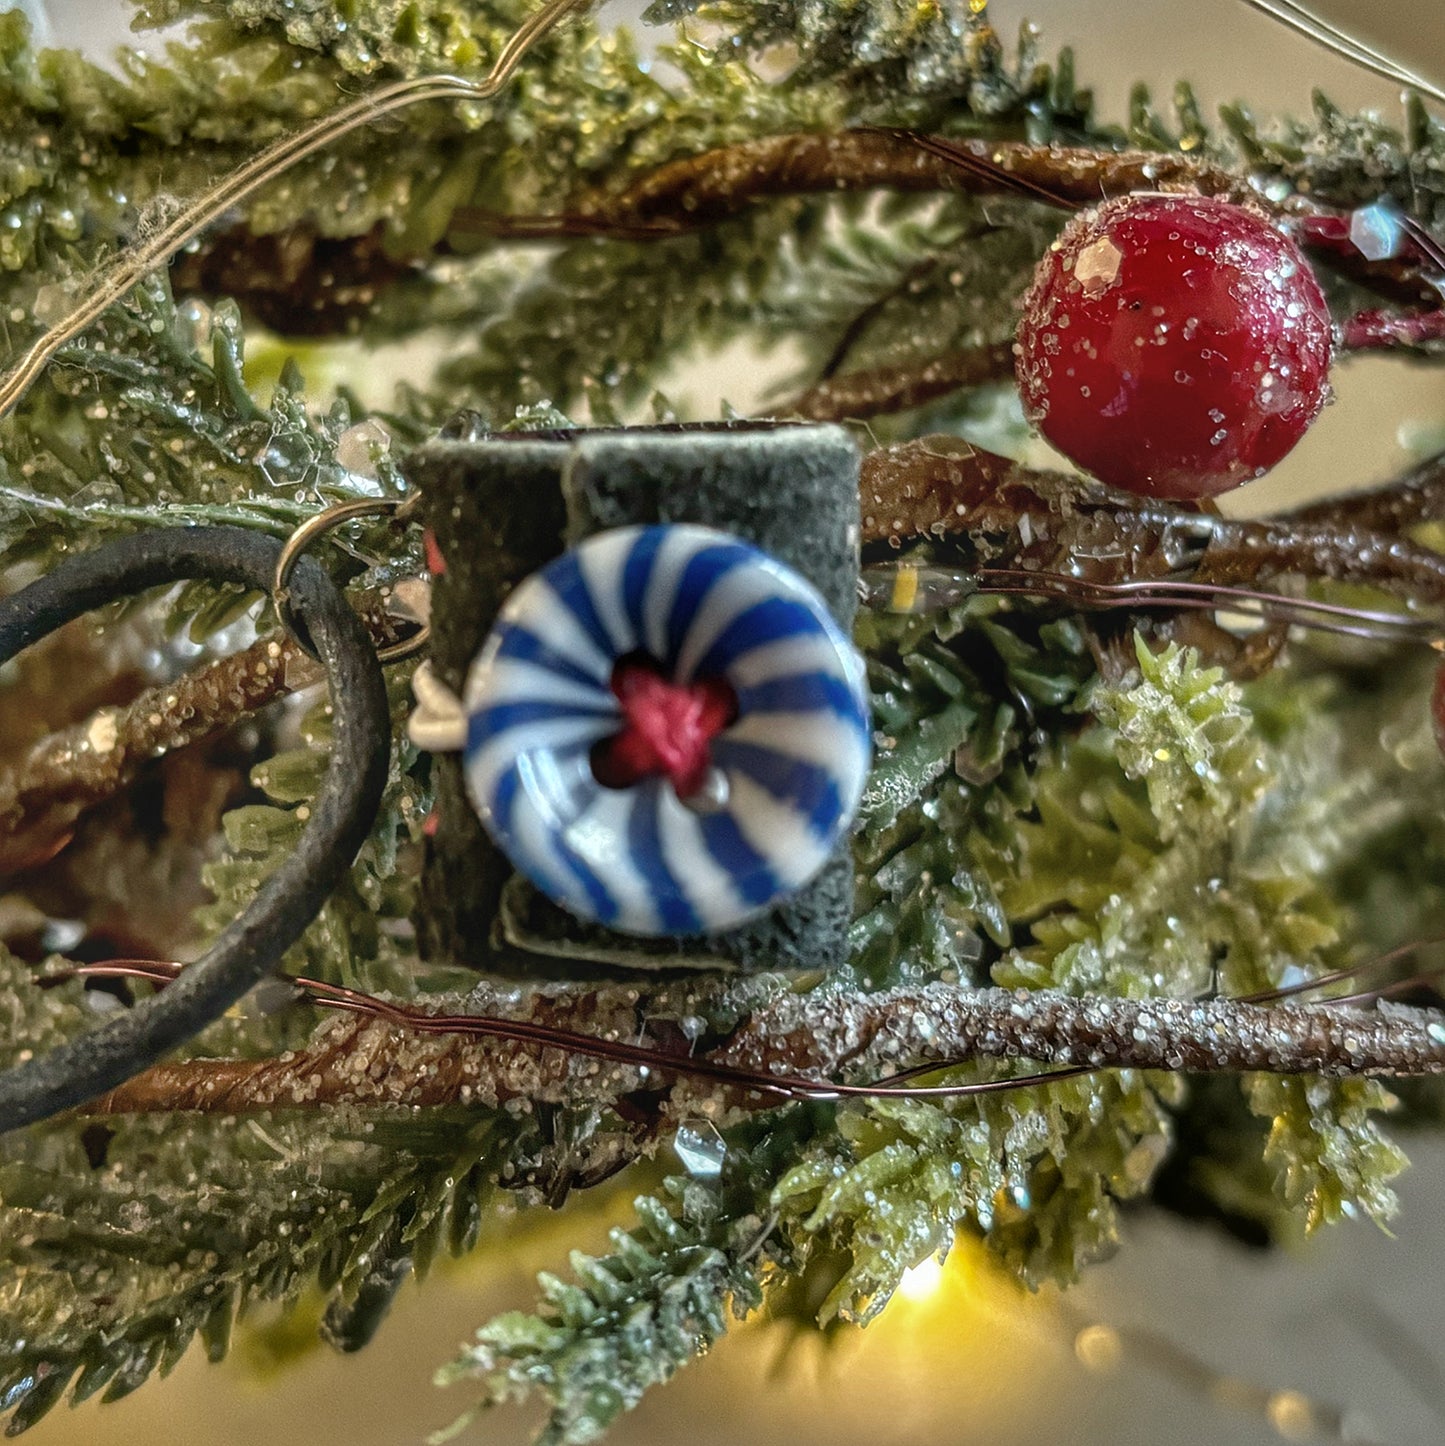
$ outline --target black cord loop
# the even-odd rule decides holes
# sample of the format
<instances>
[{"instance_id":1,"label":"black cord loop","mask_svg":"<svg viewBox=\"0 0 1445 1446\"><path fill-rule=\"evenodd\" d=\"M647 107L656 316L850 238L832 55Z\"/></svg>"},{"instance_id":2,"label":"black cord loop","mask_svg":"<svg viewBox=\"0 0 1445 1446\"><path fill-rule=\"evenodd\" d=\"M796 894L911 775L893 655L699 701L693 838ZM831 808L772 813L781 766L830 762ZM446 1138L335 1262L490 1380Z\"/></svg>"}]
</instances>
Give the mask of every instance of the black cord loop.
<instances>
[{"instance_id":1,"label":"black cord loop","mask_svg":"<svg viewBox=\"0 0 1445 1446\"><path fill-rule=\"evenodd\" d=\"M287 584L292 606L306 626L327 674L334 719L331 758L297 847L258 890L247 910L224 929L209 951L162 991L119 1018L36 1059L0 1073L0 1133L35 1123L115 1088L196 1034L269 973L317 914L351 865L375 820L389 765L390 713L387 695L370 636L337 589L315 561L301 560ZM235 527L153 529L66 560L45 577L0 602L0 665L71 620L101 605L152 588L190 579L233 584L269 591L283 548L276 540Z\"/></svg>"}]
</instances>

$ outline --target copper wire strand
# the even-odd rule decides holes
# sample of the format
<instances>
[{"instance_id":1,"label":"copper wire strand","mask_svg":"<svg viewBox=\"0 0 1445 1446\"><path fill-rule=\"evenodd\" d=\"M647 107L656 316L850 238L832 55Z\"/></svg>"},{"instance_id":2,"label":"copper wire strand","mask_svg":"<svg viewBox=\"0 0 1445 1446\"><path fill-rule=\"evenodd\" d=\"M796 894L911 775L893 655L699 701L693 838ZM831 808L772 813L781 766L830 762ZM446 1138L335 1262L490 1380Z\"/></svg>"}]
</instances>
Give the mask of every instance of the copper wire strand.
<instances>
[{"instance_id":1,"label":"copper wire strand","mask_svg":"<svg viewBox=\"0 0 1445 1446\"><path fill-rule=\"evenodd\" d=\"M1431 936L1403 944L1353 965L1289 985L1237 997L1235 1002L1246 1004L1264 1004L1276 1002L1354 979L1389 966L1426 948L1445 945L1445 936ZM1334 1005L1366 1002L1419 987L1438 984L1445 975L1445 965L1406 978L1390 981L1379 987L1329 999L1327 1003Z\"/></svg>"},{"instance_id":2,"label":"copper wire strand","mask_svg":"<svg viewBox=\"0 0 1445 1446\"><path fill-rule=\"evenodd\" d=\"M896 136L974 176L996 183L1019 194L1055 207L1071 211L1079 209L1074 202L1028 178L1013 173L998 163L977 154L962 141L952 141L945 137L914 131L892 131L880 129L878 133Z\"/></svg>"},{"instance_id":3,"label":"copper wire strand","mask_svg":"<svg viewBox=\"0 0 1445 1446\"><path fill-rule=\"evenodd\" d=\"M1332 1005L1354 1006L1367 1004L1381 999L1426 987L1434 988L1445 976L1445 966L1435 969L1421 972L1403 979L1392 981L1383 986L1350 994L1331 997L1327 1002Z\"/></svg>"},{"instance_id":4,"label":"copper wire strand","mask_svg":"<svg viewBox=\"0 0 1445 1446\"><path fill-rule=\"evenodd\" d=\"M1103 609L1142 607L1181 607L1208 610L1224 609L1256 613L1269 621L1281 621L1321 631L1382 641L1420 641L1432 645L1440 637L1440 624L1395 613L1347 606L1232 585L1162 579L1140 579L1111 583L1074 578L1064 574L1011 569L982 569L978 574L981 592L1005 595L1056 595Z\"/></svg>"},{"instance_id":5,"label":"copper wire strand","mask_svg":"<svg viewBox=\"0 0 1445 1446\"><path fill-rule=\"evenodd\" d=\"M1233 610L1318 631L1385 642L1402 641L1440 646L1442 624L1438 621L1296 597L1232 585L1162 579L1145 579L1108 583L1072 577L1066 574L1024 569L983 569L974 572L980 594L1058 598L1105 610L1145 607L1180 608L1209 611Z\"/></svg>"},{"instance_id":6,"label":"copper wire strand","mask_svg":"<svg viewBox=\"0 0 1445 1446\"><path fill-rule=\"evenodd\" d=\"M319 1007L374 1018L403 1031L422 1034L501 1039L732 1086L789 1101L833 1102L853 1098L955 1099L996 1094L1081 1077L1121 1066L1072 1065L1001 1079L937 1085L910 1085L908 1081L972 1064L969 1059L947 1059L921 1063L869 1084L851 1084L814 1080L803 1076L762 1073L715 1061L681 1057L643 1046L605 1039L554 1026L485 1015L436 1014L308 977L276 974L272 981L291 985L307 1001ZM162 987L178 978L185 966L171 961L119 959L100 963L76 965L44 975L38 982L44 988L75 979L137 979ZM1303 995L1381 968L1424 947L1445 942L1443 937L1414 941L1351 966L1287 986L1233 998L1236 1003L1262 1005ZM1354 1006L1438 981L1445 975L1445 966L1354 994L1321 1001L1329 1006Z\"/></svg>"},{"instance_id":7,"label":"copper wire strand","mask_svg":"<svg viewBox=\"0 0 1445 1446\"><path fill-rule=\"evenodd\" d=\"M1414 618L1401 613L1360 608L1233 585L1165 579L1145 579L1108 583L1047 571L1002 568L970 570L922 565L911 569L921 575L943 574L959 585L959 594L937 607L951 606L971 594L1062 600L1103 610L1138 608L1177 608L1201 611L1236 611L1267 622L1281 622L1325 632L1383 642L1418 642L1437 649L1445 648L1445 622L1431 618ZM869 584L899 577L909 566L881 565L865 568L860 588L863 600L889 608L888 600L873 597Z\"/></svg>"}]
</instances>

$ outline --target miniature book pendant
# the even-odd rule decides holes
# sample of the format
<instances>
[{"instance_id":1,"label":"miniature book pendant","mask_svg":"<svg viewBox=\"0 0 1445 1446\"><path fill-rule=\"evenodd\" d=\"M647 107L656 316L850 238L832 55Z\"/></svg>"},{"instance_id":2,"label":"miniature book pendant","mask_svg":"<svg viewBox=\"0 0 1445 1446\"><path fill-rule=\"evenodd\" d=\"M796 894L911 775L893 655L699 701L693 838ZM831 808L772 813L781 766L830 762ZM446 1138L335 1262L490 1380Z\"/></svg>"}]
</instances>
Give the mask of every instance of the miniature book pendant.
<instances>
[{"instance_id":1,"label":"miniature book pendant","mask_svg":"<svg viewBox=\"0 0 1445 1446\"><path fill-rule=\"evenodd\" d=\"M414 453L409 471L422 496L434 571L432 662L418 674L412 739L435 752L438 801L418 926L428 956L494 972L572 978L625 968L821 968L844 955L853 894L847 836L867 774L870 738L864 671L847 638L858 586L857 452L844 432L830 426L727 425L511 434L472 441L446 436Z\"/></svg>"}]
</instances>

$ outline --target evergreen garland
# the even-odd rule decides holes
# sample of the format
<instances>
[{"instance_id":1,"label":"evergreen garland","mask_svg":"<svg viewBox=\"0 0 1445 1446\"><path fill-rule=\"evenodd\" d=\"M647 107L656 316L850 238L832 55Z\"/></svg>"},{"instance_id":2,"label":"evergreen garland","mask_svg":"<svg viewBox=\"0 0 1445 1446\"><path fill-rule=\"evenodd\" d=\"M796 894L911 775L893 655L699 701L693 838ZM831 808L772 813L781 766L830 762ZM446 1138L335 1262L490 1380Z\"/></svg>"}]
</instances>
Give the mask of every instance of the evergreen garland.
<instances>
[{"instance_id":1,"label":"evergreen garland","mask_svg":"<svg viewBox=\"0 0 1445 1446\"><path fill-rule=\"evenodd\" d=\"M429 104L377 144L362 133L300 165L201 248L374 240L375 287L336 329L374 345L432 330L444 337L445 365L382 414L284 364L262 388L253 358L278 352L239 298L183 296L156 275L65 349L0 431L0 566L37 566L116 533L173 521L235 523L283 536L325 504L405 492L403 452L464 405L493 425L541 425L585 405L596 421L638 416L675 359L740 335L791 338L806 381L845 343L850 371L1009 340L1017 294L1059 224L1050 210L1020 197L803 195L752 203L729 220L656 240L583 235L522 256L470 226L479 217L538 215L617 195L665 162L768 136L870 125L1198 156L1343 206L1389 197L1427 225L1445 221L1445 129L1412 106L1404 134L1318 101L1314 120L1261 126L1235 108L1213 132L1186 87L1164 117L1138 92L1124 130L1097 124L1067 55L1045 64L1029 29L1012 52L964 0L777 0L748 4L658 0L650 18L709 28L667 53L671 73L640 64L634 43L576 20L542 45L492 109ZM880 745L855 844L859 897L848 959L814 987L845 992L941 980L1132 997L1244 994L1338 967L1378 938L1393 903L1422 928L1445 911L1445 829L1419 671L1393 657L1304 656L1242 686L1186 648L1138 645L1126 671L1101 674L1086 626L1069 613L978 600L926 618L861 615ZM1403 1156L1380 1128L1392 1097L1377 1082L1265 1076L1223 1081L1123 1070L946 1103L896 1099L801 1105L722 1123L720 1176L668 1178L601 1258L573 1255L570 1282L544 1275L538 1312L494 1320L443 1377L481 1380L482 1408L538 1391L550 1402L547 1446L587 1442L765 1299L787 1311L798 1280L826 1277L821 1320L874 1318L908 1269L972 1230L1024 1281L1068 1281L1118 1240L1118 1205L1180 1178L1209 1207L1281 1234L1359 1211L1387 1221ZM365 1341L405 1271L474 1246L484 1213L563 1197L586 1161L656 1151L619 1113L482 1097L463 1109L276 1108L241 1119L189 1114L60 1120L0 1140L0 1391L21 1431L63 1397L124 1396L199 1340L218 1359L239 1311L324 1291L328 1337L349 1349ZM153 0L138 23L189 27L157 60L129 56L114 75L65 52L34 52L19 13L0 14L0 299L17 350L123 241L264 144L332 106L342 88L442 70L481 75L530 5L522 0ZM287 965L310 976L415 1001L471 984L416 962L407 930L429 790L425 761L398 741L386 805L361 860ZM293 842L325 757L327 718L313 708L225 820L201 931L230 919ZM69 984L38 992L30 963L0 951L0 1054L7 1063L85 1029L109 997ZM305 1044L312 1018L286 1009L222 1020L191 1052L262 1058ZM793 983L765 979L652 1003L717 1038ZM879 425L901 437L961 419L1021 442L1021 425L983 389ZM165 600L168 624L204 644L256 601L183 588ZM405 569L394 536L358 531L341 572L365 585ZM1408 778L1378 741L1380 715L1420 718ZM306 345L305 364L323 376L346 365L329 334ZM976 1063L949 1078L1003 1078L1014 1065ZM25 699L25 664L3 680L7 697ZM407 706L405 670L392 683L398 726Z\"/></svg>"}]
</instances>

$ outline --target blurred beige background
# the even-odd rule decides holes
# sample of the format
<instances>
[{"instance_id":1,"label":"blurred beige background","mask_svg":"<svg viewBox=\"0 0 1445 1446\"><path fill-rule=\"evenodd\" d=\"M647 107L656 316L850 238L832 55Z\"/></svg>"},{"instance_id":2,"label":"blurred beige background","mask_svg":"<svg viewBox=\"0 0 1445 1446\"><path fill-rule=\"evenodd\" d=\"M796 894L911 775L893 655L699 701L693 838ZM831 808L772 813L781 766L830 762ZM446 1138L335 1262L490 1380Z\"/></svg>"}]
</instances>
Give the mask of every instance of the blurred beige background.
<instances>
[{"instance_id":1,"label":"blurred beige background","mask_svg":"<svg viewBox=\"0 0 1445 1446\"><path fill-rule=\"evenodd\" d=\"M897 1300L866 1335L848 1333L832 1345L751 1325L734 1333L704 1362L652 1397L611 1435L613 1446L734 1446L740 1442L787 1442L791 1446L1027 1446L1044 1441L1096 1446L1253 1446L1284 1440L1342 1440L1416 1446L1445 1441L1445 1298L1439 1284L1445 1241L1445 1141L1416 1141L1396 1237L1362 1224L1336 1229L1293 1255L1251 1256L1213 1234L1145 1215L1129 1220L1125 1250L1066 1297L1025 1295L969 1250L958 1251L939 1282L919 1281L918 1300ZM429 1386L430 1372L495 1311L530 1303L532 1271L563 1266L569 1246L600 1246L605 1220L581 1226L573 1218L404 1292L374 1346L354 1359L317 1350L302 1365L259 1378L250 1359L210 1368L192 1354L170 1378L113 1407L57 1412L28 1438L37 1446L257 1445L374 1446L416 1442L468 1405L465 1386L443 1396ZM1039 23L1051 48L1071 43L1107 114L1119 117L1129 84L1143 78L1164 95L1177 77L1192 78L1206 102L1246 98L1260 110L1305 109L1317 84L1339 102L1399 113L1394 89L1320 52L1231 0L991 0L997 24L1007 36L1026 15ZM1445 376L1382 360L1340 369L1337 401L1279 473L1249 491L1257 507L1295 489L1357 486L1390 475L1406 460L1402 440L1445 425ZM1319 8L1437 78L1445 78L1445 7L1437 0L1334 1ZM58 40L84 33L94 47L124 38L125 10L114 0L49 0L45 12ZM746 404L753 375L738 357L701 359L685 385L701 407L722 393ZM508 1446L528 1440L530 1418L491 1417L462 1439ZM619 0L603 13L621 20L641 6Z\"/></svg>"}]
</instances>

